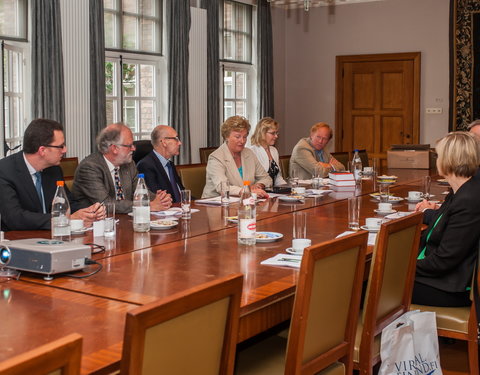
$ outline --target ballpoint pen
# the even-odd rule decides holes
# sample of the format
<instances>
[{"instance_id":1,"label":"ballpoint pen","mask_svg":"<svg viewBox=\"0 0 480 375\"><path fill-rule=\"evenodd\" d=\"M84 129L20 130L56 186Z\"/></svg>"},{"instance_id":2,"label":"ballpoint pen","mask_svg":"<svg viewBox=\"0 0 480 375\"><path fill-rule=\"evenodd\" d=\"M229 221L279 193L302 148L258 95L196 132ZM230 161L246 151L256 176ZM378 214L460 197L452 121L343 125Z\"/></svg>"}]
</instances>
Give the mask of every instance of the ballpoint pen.
<instances>
[{"instance_id":1,"label":"ballpoint pen","mask_svg":"<svg viewBox=\"0 0 480 375\"><path fill-rule=\"evenodd\" d=\"M278 261L294 262L301 262L301 259L285 258L281 258L277 260L280 260Z\"/></svg>"}]
</instances>

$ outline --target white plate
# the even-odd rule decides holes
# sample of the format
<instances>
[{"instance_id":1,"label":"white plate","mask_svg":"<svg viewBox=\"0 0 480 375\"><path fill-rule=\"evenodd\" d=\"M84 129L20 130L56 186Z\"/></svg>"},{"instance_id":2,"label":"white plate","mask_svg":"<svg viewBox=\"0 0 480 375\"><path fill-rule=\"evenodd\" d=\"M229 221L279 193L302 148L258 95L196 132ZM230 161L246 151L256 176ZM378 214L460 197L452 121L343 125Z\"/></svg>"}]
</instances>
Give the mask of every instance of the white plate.
<instances>
[{"instance_id":1,"label":"white plate","mask_svg":"<svg viewBox=\"0 0 480 375\"><path fill-rule=\"evenodd\" d=\"M397 212L397 210L393 210L393 209L389 211L381 211L377 209L374 209L374 212L378 213L376 214L385 215L392 214Z\"/></svg>"},{"instance_id":2,"label":"white plate","mask_svg":"<svg viewBox=\"0 0 480 375\"><path fill-rule=\"evenodd\" d=\"M88 232L88 228L84 228L86 227L83 228L78 230L73 231L72 229L71 234L73 235L80 235L86 233L87 230Z\"/></svg>"},{"instance_id":3,"label":"white plate","mask_svg":"<svg viewBox=\"0 0 480 375\"><path fill-rule=\"evenodd\" d=\"M417 203L423 201L423 198L415 199L411 199L407 197L404 198L410 203Z\"/></svg>"},{"instance_id":4,"label":"white plate","mask_svg":"<svg viewBox=\"0 0 480 375\"><path fill-rule=\"evenodd\" d=\"M278 199L282 201L289 202L304 202L304 198L303 198L296 196L279 196Z\"/></svg>"},{"instance_id":5,"label":"white plate","mask_svg":"<svg viewBox=\"0 0 480 375\"><path fill-rule=\"evenodd\" d=\"M395 219L402 218L411 214L415 212L414 211L408 212L400 212L401 211L385 216L386 219L391 219L391 220Z\"/></svg>"},{"instance_id":6,"label":"white plate","mask_svg":"<svg viewBox=\"0 0 480 375\"><path fill-rule=\"evenodd\" d=\"M237 224L238 222L238 216L231 216L229 217L224 217L228 220L226 221Z\"/></svg>"},{"instance_id":7,"label":"white plate","mask_svg":"<svg viewBox=\"0 0 480 375\"><path fill-rule=\"evenodd\" d=\"M374 233L378 232L381 229L379 228L371 228L364 225L360 227L361 229L366 230L369 232Z\"/></svg>"},{"instance_id":8,"label":"white plate","mask_svg":"<svg viewBox=\"0 0 480 375\"><path fill-rule=\"evenodd\" d=\"M170 229L178 225L178 221L173 220L159 219L160 220L155 220L150 222L150 228L153 229L159 229L161 230L166 229Z\"/></svg>"},{"instance_id":9,"label":"white plate","mask_svg":"<svg viewBox=\"0 0 480 375\"><path fill-rule=\"evenodd\" d=\"M273 242L281 239L282 237L283 239L283 234L276 232L257 232L256 235L256 242L264 243L269 242ZM259 238L258 235L261 235L262 237L263 238ZM263 236L266 236L264 239Z\"/></svg>"},{"instance_id":10,"label":"white plate","mask_svg":"<svg viewBox=\"0 0 480 375\"><path fill-rule=\"evenodd\" d=\"M390 195L388 201L388 203L396 203L400 202L404 200L404 198L400 197L398 197ZM374 199L379 201L380 199L380 195L376 194L370 194Z\"/></svg>"},{"instance_id":11,"label":"white plate","mask_svg":"<svg viewBox=\"0 0 480 375\"><path fill-rule=\"evenodd\" d=\"M303 255L303 252L298 252L294 251L294 249L290 247L291 248L287 248L286 251L287 253L295 255Z\"/></svg>"}]
</instances>

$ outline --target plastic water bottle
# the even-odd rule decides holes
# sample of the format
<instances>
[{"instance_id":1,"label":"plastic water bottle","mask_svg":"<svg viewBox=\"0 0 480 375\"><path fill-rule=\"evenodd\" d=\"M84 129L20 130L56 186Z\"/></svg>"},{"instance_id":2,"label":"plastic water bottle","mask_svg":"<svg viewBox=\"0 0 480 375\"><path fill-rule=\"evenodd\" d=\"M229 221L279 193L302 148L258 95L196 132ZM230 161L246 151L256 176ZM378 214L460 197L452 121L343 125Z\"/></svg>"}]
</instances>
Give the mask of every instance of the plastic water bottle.
<instances>
[{"instance_id":1,"label":"plastic water bottle","mask_svg":"<svg viewBox=\"0 0 480 375\"><path fill-rule=\"evenodd\" d=\"M64 187L64 181L57 181L57 187L55 195L52 202L51 217L51 223L52 239L63 241L70 241L71 237L70 218L70 207L69 203Z\"/></svg>"},{"instance_id":2,"label":"plastic water bottle","mask_svg":"<svg viewBox=\"0 0 480 375\"><path fill-rule=\"evenodd\" d=\"M134 193L133 200L133 230L136 232L148 232L150 229L150 202L148 190L145 183L144 178L144 174L138 174L138 179L137 186Z\"/></svg>"},{"instance_id":3,"label":"plastic water bottle","mask_svg":"<svg viewBox=\"0 0 480 375\"><path fill-rule=\"evenodd\" d=\"M361 158L360 158L358 150L354 150L354 156L352 162L352 170L351 172L353 173L356 184L360 184L361 183L362 173L362 165Z\"/></svg>"},{"instance_id":4,"label":"plastic water bottle","mask_svg":"<svg viewBox=\"0 0 480 375\"><path fill-rule=\"evenodd\" d=\"M254 245L256 241L256 210L255 201L251 194L250 185L250 181L244 181L244 186L242 190L238 212L238 243L248 245Z\"/></svg>"}]
</instances>

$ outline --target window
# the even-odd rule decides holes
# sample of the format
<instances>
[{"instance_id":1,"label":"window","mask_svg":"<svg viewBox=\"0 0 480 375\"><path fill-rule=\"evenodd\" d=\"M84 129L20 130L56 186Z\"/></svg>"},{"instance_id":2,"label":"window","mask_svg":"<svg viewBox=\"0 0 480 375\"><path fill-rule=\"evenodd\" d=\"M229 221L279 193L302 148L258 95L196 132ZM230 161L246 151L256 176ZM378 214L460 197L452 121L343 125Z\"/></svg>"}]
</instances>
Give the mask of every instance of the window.
<instances>
[{"instance_id":1,"label":"window","mask_svg":"<svg viewBox=\"0 0 480 375\"><path fill-rule=\"evenodd\" d=\"M107 123L122 122L128 125L131 129L136 139L149 139L151 132L155 126L157 121L157 89L158 85L157 78L158 65L155 62L121 58L117 59L107 57L106 62L106 69Z\"/></svg>"},{"instance_id":2,"label":"window","mask_svg":"<svg viewBox=\"0 0 480 375\"><path fill-rule=\"evenodd\" d=\"M147 53L161 54L161 50L162 4L161 0L104 0L105 49L132 51Z\"/></svg>"},{"instance_id":3,"label":"window","mask_svg":"<svg viewBox=\"0 0 480 375\"><path fill-rule=\"evenodd\" d=\"M23 81L24 71L23 66L24 58L23 49L2 43L2 61L3 83L3 99L2 101L3 107L5 139L4 148L4 155L8 151L16 148L21 144L24 131L24 96Z\"/></svg>"},{"instance_id":4,"label":"window","mask_svg":"<svg viewBox=\"0 0 480 375\"><path fill-rule=\"evenodd\" d=\"M234 1L224 0L223 3L221 25L221 46L223 85L223 116L224 120L229 117L235 115L241 115L251 120L255 117L254 102L255 67L252 63L253 38L252 21L253 6Z\"/></svg>"},{"instance_id":5,"label":"window","mask_svg":"<svg viewBox=\"0 0 480 375\"><path fill-rule=\"evenodd\" d=\"M6 39L26 40L27 34L27 0L2 0L0 3L0 37Z\"/></svg>"}]
</instances>

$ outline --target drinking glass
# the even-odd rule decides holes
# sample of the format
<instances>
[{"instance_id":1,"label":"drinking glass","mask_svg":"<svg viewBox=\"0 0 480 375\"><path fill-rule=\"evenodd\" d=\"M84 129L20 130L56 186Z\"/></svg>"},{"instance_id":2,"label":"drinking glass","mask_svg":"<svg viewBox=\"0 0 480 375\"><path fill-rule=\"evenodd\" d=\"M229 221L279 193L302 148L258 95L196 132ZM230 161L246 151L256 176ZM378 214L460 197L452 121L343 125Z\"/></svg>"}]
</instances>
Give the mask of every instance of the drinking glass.
<instances>
[{"instance_id":1,"label":"drinking glass","mask_svg":"<svg viewBox=\"0 0 480 375\"><path fill-rule=\"evenodd\" d=\"M223 181L219 184L219 188L221 196L221 206L228 206L230 202L230 196L229 192L230 186L228 182L229 181Z\"/></svg>"},{"instance_id":2,"label":"drinking glass","mask_svg":"<svg viewBox=\"0 0 480 375\"><path fill-rule=\"evenodd\" d=\"M423 198L427 200L429 200L430 196L431 176L424 176L423 181L423 192L424 190Z\"/></svg>"},{"instance_id":3,"label":"drinking glass","mask_svg":"<svg viewBox=\"0 0 480 375\"><path fill-rule=\"evenodd\" d=\"M321 167L317 165L314 167L314 171L312 177L312 187L313 189L317 189L321 186L322 178Z\"/></svg>"},{"instance_id":4,"label":"drinking glass","mask_svg":"<svg viewBox=\"0 0 480 375\"><path fill-rule=\"evenodd\" d=\"M302 211L298 212L294 212L293 215L293 239L306 239L306 223L307 223L306 219L307 217L306 212L300 212Z\"/></svg>"},{"instance_id":5,"label":"drinking glass","mask_svg":"<svg viewBox=\"0 0 480 375\"><path fill-rule=\"evenodd\" d=\"M356 231L360 229L359 223L359 219L361 202L361 197L353 196L348 198L348 226L351 230L355 230Z\"/></svg>"},{"instance_id":6,"label":"drinking glass","mask_svg":"<svg viewBox=\"0 0 480 375\"><path fill-rule=\"evenodd\" d=\"M390 188L389 184L381 183L378 184L379 188L379 194L380 202L383 203L387 203L389 200L390 193L389 192L389 188Z\"/></svg>"},{"instance_id":7,"label":"drinking glass","mask_svg":"<svg viewBox=\"0 0 480 375\"><path fill-rule=\"evenodd\" d=\"M298 174L293 170L290 170L289 175L289 182L292 189L296 188L298 186L299 180Z\"/></svg>"},{"instance_id":8,"label":"drinking glass","mask_svg":"<svg viewBox=\"0 0 480 375\"><path fill-rule=\"evenodd\" d=\"M104 228L104 236L107 237L114 237L116 233L115 212L115 202L111 201L107 201L109 202L104 202L105 211Z\"/></svg>"},{"instance_id":9,"label":"drinking glass","mask_svg":"<svg viewBox=\"0 0 480 375\"><path fill-rule=\"evenodd\" d=\"M190 219L191 217L191 209L190 204L191 206L191 190L182 190L180 191L181 195L181 203L182 215L182 219Z\"/></svg>"}]
</instances>

